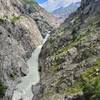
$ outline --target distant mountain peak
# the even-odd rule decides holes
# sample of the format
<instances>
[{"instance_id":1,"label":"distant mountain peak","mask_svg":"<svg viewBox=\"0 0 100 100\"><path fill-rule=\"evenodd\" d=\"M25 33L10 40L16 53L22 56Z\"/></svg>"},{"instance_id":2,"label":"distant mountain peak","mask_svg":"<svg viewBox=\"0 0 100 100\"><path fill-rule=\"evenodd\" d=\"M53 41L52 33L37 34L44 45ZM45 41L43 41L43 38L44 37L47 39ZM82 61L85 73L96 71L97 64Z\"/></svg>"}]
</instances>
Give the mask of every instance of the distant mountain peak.
<instances>
[{"instance_id":1,"label":"distant mountain peak","mask_svg":"<svg viewBox=\"0 0 100 100\"><path fill-rule=\"evenodd\" d=\"M63 7L63 6L53 11L52 14L56 17L62 22L72 13L77 10L78 7L80 7L80 2L74 2L76 3L72 3L65 7Z\"/></svg>"}]
</instances>

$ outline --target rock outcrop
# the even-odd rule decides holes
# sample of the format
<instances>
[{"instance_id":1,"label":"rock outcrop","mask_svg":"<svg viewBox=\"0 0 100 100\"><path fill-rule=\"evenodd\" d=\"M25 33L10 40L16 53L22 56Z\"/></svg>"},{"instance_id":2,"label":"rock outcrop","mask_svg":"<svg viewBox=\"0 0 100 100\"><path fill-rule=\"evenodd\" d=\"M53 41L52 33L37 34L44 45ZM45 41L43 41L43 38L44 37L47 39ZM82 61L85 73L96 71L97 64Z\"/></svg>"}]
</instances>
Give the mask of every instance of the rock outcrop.
<instances>
[{"instance_id":1,"label":"rock outcrop","mask_svg":"<svg viewBox=\"0 0 100 100\"><path fill-rule=\"evenodd\" d=\"M53 33L51 35L48 40L44 45L41 52L39 62L39 69L41 81L40 80L40 85L41 89L37 95L38 98L35 100L95 100L99 100L100 98L99 93L100 93L98 89L99 88L100 78L100 9L99 11L100 5L100 0L82 0L81 5L76 12L70 15L61 26L60 28Z\"/></svg>"},{"instance_id":2,"label":"rock outcrop","mask_svg":"<svg viewBox=\"0 0 100 100\"><path fill-rule=\"evenodd\" d=\"M39 6L37 6L36 10L37 8L37 12L31 14L31 15L37 24L39 29L41 32L43 37L47 36L45 35L56 29L60 26L60 22L57 18L50 14L45 10Z\"/></svg>"},{"instance_id":3,"label":"rock outcrop","mask_svg":"<svg viewBox=\"0 0 100 100\"><path fill-rule=\"evenodd\" d=\"M28 66L26 62L31 57L32 53L36 47L42 44L43 40L43 38L41 34L45 31L49 32L50 31L54 29L53 27L51 30L52 25L55 25L53 24L49 25L48 21L41 17L41 19L40 16L42 16L44 17L46 11L43 10L45 9L40 8L39 5L31 0L0 0L0 100L8 100L8 99L11 100L11 97L13 93L13 91L16 85L17 84L21 81L20 78L28 74ZM40 10L42 9L41 14L42 12L42 15L36 15L37 12L38 14L41 12L37 11L40 9ZM38 23L37 20L39 17L41 21L41 22ZM43 26L43 32L39 29L42 29ZM48 16L45 17L49 20ZM44 24L47 23L46 25ZM41 23L43 24L40 24Z\"/></svg>"}]
</instances>

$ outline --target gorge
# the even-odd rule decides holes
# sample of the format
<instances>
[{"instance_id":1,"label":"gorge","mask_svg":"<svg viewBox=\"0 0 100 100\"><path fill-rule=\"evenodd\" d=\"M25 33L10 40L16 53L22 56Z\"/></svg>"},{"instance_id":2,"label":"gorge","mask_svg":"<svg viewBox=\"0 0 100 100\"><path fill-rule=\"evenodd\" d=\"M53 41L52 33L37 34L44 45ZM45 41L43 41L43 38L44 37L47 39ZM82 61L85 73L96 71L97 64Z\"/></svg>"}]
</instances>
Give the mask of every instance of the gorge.
<instances>
[{"instance_id":1,"label":"gorge","mask_svg":"<svg viewBox=\"0 0 100 100\"><path fill-rule=\"evenodd\" d=\"M28 61L31 58L32 54L37 47L43 44L43 37L46 36L41 33L49 33L53 30L58 26L58 24L53 17L49 14L35 2L34 2L30 0L0 0L0 99L3 100L12 100L12 96L14 91L16 88L17 84L20 84L28 74L29 73L30 75ZM35 61L37 59L36 57ZM26 82L25 86L27 84ZM54 27L55 25L56 27ZM37 54L38 56L38 53ZM19 86L20 88L20 85Z\"/></svg>"},{"instance_id":2,"label":"gorge","mask_svg":"<svg viewBox=\"0 0 100 100\"><path fill-rule=\"evenodd\" d=\"M62 24L58 22L60 21L50 14L37 3L31 0L0 0L0 100L100 100L100 0L81 0L80 7L67 18L65 20Z\"/></svg>"}]
</instances>

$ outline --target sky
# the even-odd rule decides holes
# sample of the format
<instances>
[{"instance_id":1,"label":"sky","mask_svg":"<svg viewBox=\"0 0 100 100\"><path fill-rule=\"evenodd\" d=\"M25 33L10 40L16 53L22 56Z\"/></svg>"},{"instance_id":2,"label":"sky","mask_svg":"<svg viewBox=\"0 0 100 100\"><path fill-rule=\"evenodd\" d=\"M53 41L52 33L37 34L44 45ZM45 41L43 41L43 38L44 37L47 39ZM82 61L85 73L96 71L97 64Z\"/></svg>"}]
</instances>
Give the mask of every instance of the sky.
<instances>
[{"instance_id":1,"label":"sky","mask_svg":"<svg viewBox=\"0 0 100 100\"><path fill-rule=\"evenodd\" d=\"M36 0L40 5L41 6L47 10L47 11L51 12L56 9L61 7L65 7L72 3L80 1L81 0Z\"/></svg>"},{"instance_id":2,"label":"sky","mask_svg":"<svg viewBox=\"0 0 100 100\"><path fill-rule=\"evenodd\" d=\"M48 0L35 0L40 4L41 4L47 1Z\"/></svg>"}]
</instances>

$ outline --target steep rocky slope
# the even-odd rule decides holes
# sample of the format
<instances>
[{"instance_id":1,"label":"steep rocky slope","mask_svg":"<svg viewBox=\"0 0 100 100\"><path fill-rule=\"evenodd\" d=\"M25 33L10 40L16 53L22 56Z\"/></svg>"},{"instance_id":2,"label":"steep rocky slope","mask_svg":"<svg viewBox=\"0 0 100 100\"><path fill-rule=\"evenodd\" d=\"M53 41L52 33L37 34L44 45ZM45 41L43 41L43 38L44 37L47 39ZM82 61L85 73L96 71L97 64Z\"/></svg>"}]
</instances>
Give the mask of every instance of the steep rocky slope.
<instances>
[{"instance_id":1,"label":"steep rocky slope","mask_svg":"<svg viewBox=\"0 0 100 100\"><path fill-rule=\"evenodd\" d=\"M49 33L53 30L54 30L59 27L60 23L57 18L56 18L50 14L35 2L34 3L33 5L31 1L33 0L26 0L26 3L24 5L25 10L28 12L29 12L30 15L34 20L36 22L39 29L40 30L43 37L48 33Z\"/></svg>"},{"instance_id":2,"label":"steep rocky slope","mask_svg":"<svg viewBox=\"0 0 100 100\"><path fill-rule=\"evenodd\" d=\"M39 13L38 8L39 10L39 5L31 0L0 0L0 100L2 100L2 99L5 94L4 100L11 100L11 97L14 89L17 83L21 81L20 78L28 74L28 66L26 62L31 57L32 53L37 46L41 45L41 44L43 41L43 37L41 36L42 32L38 27L44 28L45 29L43 30L48 32L54 29L55 28L49 29L53 26L49 24L47 20L46 20L41 17L41 24L38 24L36 20L36 19L40 18L40 16L41 15L34 16L36 15L33 14L38 13ZM45 17L44 9L41 11L42 15L41 16L43 16ZM46 28L47 26L48 28L48 29ZM40 9L42 9L41 7ZM45 24L46 22L46 26Z\"/></svg>"},{"instance_id":3,"label":"steep rocky slope","mask_svg":"<svg viewBox=\"0 0 100 100\"><path fill-rule=\"evenodd\" d=\"M11 97L12 95L13 90L18 82L19 81L20 81L19 77L25 76L28 72L28 67L26 62L30 57L34 49L39 45L41 45L42 41L42 37L40 31L39 31L37 26L34 20L27 14L26 13L25 9L24 9L22 4L21 1L17 0L1 0L0 3L0 84L1 82L0 89L0 97L4 96L4 94L7 96Z\"/></svg>"},{"instance_id":4,"label":"steep rocky slope","mask_svg":"<svg viewBox=\"0 0 100 100\"><path fill-rule=\"evenodd\" d=\"M37 24L39 29L41 32L43 36L43 37L48 33L49 33L53 30L57 29L59 27L60 23L60 22L57 18L50 14L45 10L39 6L36 6L37 11L36 12L31 14L32 18L33 17Z\"/></svg>"},{"instance_id":5,"label":"steep rocky slope","mask_svg":"<svg viewBox=\"0 0 100 100\"><path fill-rule=\"evenodd\" d=\"M39 64L40 64L39 69L41 79L39 88L40 87L41 88L38 94L37 95L38 99L36 100L100 100L100 9L100 0L82 0L80 8L74 13L69 16L61 26L60 28L53 33L51 35L48 40L43 47L40 55Z\"/></svg>"}]
</instances>

